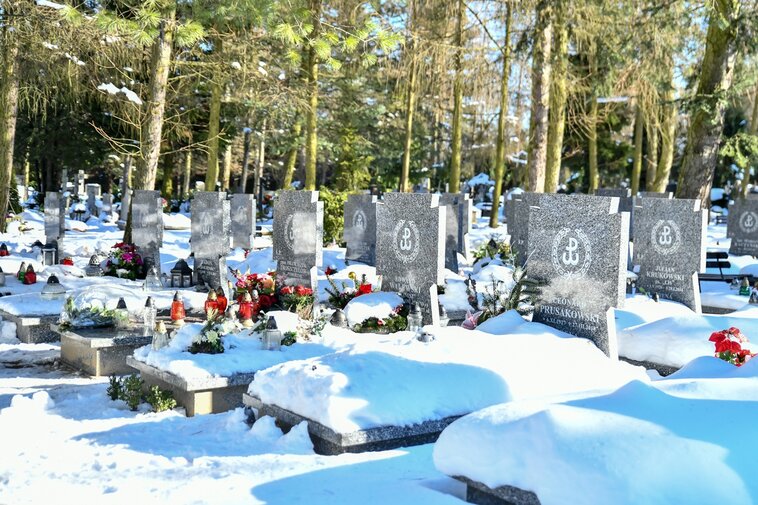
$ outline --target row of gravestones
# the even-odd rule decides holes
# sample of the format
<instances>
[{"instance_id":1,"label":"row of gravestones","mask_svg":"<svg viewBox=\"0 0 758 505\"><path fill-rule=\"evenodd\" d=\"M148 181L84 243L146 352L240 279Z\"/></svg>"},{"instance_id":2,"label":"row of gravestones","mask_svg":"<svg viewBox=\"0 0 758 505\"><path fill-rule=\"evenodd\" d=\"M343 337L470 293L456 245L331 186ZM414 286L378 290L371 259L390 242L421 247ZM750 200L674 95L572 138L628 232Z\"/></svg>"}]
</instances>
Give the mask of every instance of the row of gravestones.
<instances>
[{"instance_id":1,"label":"row of gravestones","mask_svg":"<svg viewBox=\"0 0 758 505\"><path fill-rule=\"evenodd\" d=\"M544 323L572 334L589 338L609 356L618 357L611 307L622 307L625 297L630 229L635 237L632 265L638 273L637 288L682 303L698 313L701 309L697 274L704 268L707 214L700 208L700 201L644 197L634 200L634 225L629 224L630 213L620 210L620 198L603 196L536 194L526 193L514 197L510 206L512 243L520 261L527 263L529 277L543 284L533 320Z\"/></svg>"}]
</instances>

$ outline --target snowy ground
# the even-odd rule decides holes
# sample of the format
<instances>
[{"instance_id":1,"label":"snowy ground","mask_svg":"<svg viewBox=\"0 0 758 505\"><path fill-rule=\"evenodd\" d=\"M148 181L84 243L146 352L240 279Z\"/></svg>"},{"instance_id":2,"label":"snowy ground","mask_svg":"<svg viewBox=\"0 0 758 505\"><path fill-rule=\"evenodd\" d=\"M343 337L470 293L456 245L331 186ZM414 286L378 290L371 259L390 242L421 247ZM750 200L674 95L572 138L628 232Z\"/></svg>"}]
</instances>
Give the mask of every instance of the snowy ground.
<instances>
[{"instance_id":1,"label":"snowy ground","mask_svg":"<svg viewBox=\"0 0 758 505\"><path fill-rule=\"evenodd\" d=\"M129 411L125 403L106 398L107 380L84 377L60 368L58 344L19 344L11 324L0 324L0 504L27 504L74 497L80 502L128 503L409 504L463 503L464 486L448 476L465 470L494 485L508 483L539 491L544 503L579 503L588 496L606 503L746 503L758 496L753 427L758 405L757 360L739 369L710 357L709 332L734 326L758 340L758 309L731 300L738 311L727 316L698 316L680 305L637 296L616 312L621 348L636 358L687 366L664 381L633 366L611 364L593 345L508 313L472 331L450 328L435 331L435 342L417 342L409 331L387 336L356 335L346 330L328 329L321 340L296 345L279 354L259 350L256 337L242 334L230 339L229 354L189 356L184 350L196 327L188 325L170 347L159 352L138 349L136 357L183 376L194 377L268 368L254 385L254 392L276 398L339 430L423 421L433 416L460 414L505 401L456 422L438 444L399 450L332 457L315 455L303 425L284 436L267 417L248 427L241 410L187 419L180 409L159 414ZM69 222L63 253L73 256L75 266L42 270L39 284L25 287L11 278L22 260L41 267L31 244L43 238L41 214L25 211L26 232L16 223L1 238L15 253L0 262L9 279L0 291L23 295L0 298L0 308L54 314L60 307L35 297L51 271L73 292L93 282L80 276L92 253L108 250L123 235L114 224ZM480 291L492 277L508 282L509 271L499 264L475 270L464 260L461 272L448 272L448 288L443 300L449 309L466 309L463 274L474 274ZM164 272L190 253L186 215L167 216L161 260ZM246 258L240 249L229 254L228 265L243 271L262 272L274 269L269 236ZM98 278L95 290L109 297L125 295L131 311L138 311L146 295L135 282ZM323 265L337 267L336 280L347 280L350 271L377 283L375 269L357 264L346 267L342 248L326 248ZM504 227L492 233L481 219L468 238L473 248L496 236L505 237ZM724 226L709 227L709 249L728 247ZM756 268L751 257L730 258L735 273ZM205 295L186 291L185 303L200 308ZM159 307L168 306L173 290L157 293ZM326 277L320 274L319 295L325 298ZM714 297L724 299L723 286L716 286ZM698 486L684 488L695 474ZM714 475L700 477L711 464ZM483 436L487 451L477 449Z\"/></svg>"}]
</instances>

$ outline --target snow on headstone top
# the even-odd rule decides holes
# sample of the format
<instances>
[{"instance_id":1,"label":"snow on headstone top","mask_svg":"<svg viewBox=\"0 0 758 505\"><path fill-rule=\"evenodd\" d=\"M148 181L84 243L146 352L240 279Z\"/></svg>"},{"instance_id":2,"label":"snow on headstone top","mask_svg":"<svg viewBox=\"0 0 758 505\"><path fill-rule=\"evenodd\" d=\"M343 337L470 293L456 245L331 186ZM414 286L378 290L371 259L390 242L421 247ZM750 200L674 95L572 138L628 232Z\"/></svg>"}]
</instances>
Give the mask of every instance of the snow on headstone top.
<instances>
[{"instance_id":1,"label":"snow on headstone top","mask_svg":"<svg viewBox=\"0 0 758 505\"><path fill-rule=\"evenodd\" d=\"M639 198L635 203L634 234L634 251L633 264L639 267L637 286L650 293L657 293L662 298L680 302L696 312L701 312L700 294L697 273L705 269L705 247L707 220L707 214L701 209L700 200L654 198Z\"/></svg>"},{"instance_id":2,"label":"snow on headstone top","mask_svg":"<svg viewBox=\"0 0 758 505\"><path fill-rule=\"evenodd\" d=\"M618 353L612 307L621 307L625 298L628 237L628 214L618 212L618 198L580 195L540 195L538 205L529 208L528 242L529 254L528 266L530 278L545 284L535 310L533 321L540 322L574 335L591 339L609 358L618 359Z\"/></svg>"}]
</instances>

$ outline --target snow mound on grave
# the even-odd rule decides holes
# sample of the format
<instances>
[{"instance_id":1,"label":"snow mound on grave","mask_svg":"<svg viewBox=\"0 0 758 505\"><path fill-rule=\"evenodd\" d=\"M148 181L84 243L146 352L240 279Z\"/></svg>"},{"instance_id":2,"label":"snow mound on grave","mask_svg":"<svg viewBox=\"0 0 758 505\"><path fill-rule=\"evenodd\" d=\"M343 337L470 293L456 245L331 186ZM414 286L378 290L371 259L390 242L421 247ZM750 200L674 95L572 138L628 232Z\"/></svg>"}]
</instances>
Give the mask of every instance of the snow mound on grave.
<instances>
[{"instance_id":1,"label":"snow mound on grave","mask_svg":"<svg viewBox=\"0 0 758 505\"><path fill-rule=\"evenodd\" d=\"M65 229L68 231L86 232L88 229L88 225L81 221L73 220L69 219L65 219Z\"/></svg>"},{"instance_id":2,"label":"snow mound on grave","mask_svg":"<svg viewBox=\"0 0 758 505\"><path fill-rule=\"evenodd\" d=\"M758 449L758 437L743 435L754 432L754 420L758 414L758 402L743 402L676 398L639 382L633 382L608 395L556 404L537 402L520 402L495 406L467 416L453 423L443 432L434 448L434 465L445 474L465 476L493 488L508 485L535 492L543 505L611 503L617 504L666 503L710 504L714 503L749 504L758 493L758 481L755 477L754 455Z\"/></svg>"},{"instance_id":3,"label":"snow mound on grave","mask_svg":"<svg viewBox=\"0 0 758 505\"><path fill-rule=\"evenodd\" d=\"M15 323L8 321L0 321L0 343L12 344L18 343L17 336L17 327Z\"/></svg>"},{"instance_id":4,"label":"snow mound on grave","mask_svg":"<svg viewBox=\"0 0 758 505\"><path fill-rule=\"evenodd\" d=\"M481 286L489 292L491 292L491 285L493 281L503 283L502 289L510 290L514 287L516 283L513 278L514 268L504 265L499 260L495 260L480 268L472 277L477 283L477 289Z\"/></svg>"},{"instance_id":5,"label":"snow mound on grave","mask_svg":"<svg viewBox=\"0 0 758 505\"><path fill-rule=\"evenodd\" d=\"M380 319L384 319L390 316L395 310L399 306L403 305L403 299L395 293L385 292L376 292L358 296L350 301L345 307L344 312L350 327L361 324L364 321L372 317Z\"/></svg>"},{"instance_id":6,"label":"snow mound on grave","mask_svg":"<svg viewBox=\"0 0 758 505\"><path fill-rule=\"evenodd\" d=\"M747 337L758 336L758 319L752 318L714 315L689 314L689 315L669 317L618 331L619 355L637 361L647 361L668 366L681 367L696 358L703 356L713 356L715 346L708 339L713 332L733 327L739 328ZM742 345L744 347L758 352L758 346L755 342Z\"/></svg>"},{"instance_id":7,"label":"snow mound on grave","mask_svg":"<svg viewBox=\"0 0 758 505\"><path fill-rule=\"evenodd\" d=\"M463 281L451 279L447 279L445 287L445 293L438 296L440 303L445 307L448 312L461 311L473 311L473 309L468 301L468 296L465 283Z\"/></svg>"},{"instance_id":8,"label":"snow mound on grave","mask_svg":"<svg viewBox=\"0 0 758 505\"><path fill-rule=\"evenodd\" d=\"M695 315L695 312L684 305L680 303L668 300L661 300L657 302L647 296L638 294L636 295L627 295L623 309L616 308L614 311L617 332L630 327L646 323L652 322L672 316L686 316Z\"/></svg>"},{"instance_id":9,"label":"snow mound on grave","mask_svg":"<svg viewBox=\"0 0 758 505\"><path fill-rule=\"evenodd\" d=\"M169 214L163 213L163 225L165 230L187 230L191 228L191 219L185 215L176 213L177 214Z\"/></svg>"},{"instance_id":10,"label":"snow mound on grave","mask_svg":"<svg viewBox=\"0 0 758 505\"><path fill-rule=\"evenodd\" d=\"M405 426L468 413L487 406L515 399L531 398L591 390L609 391L632 380L648 380L643 368L612 361L588 340L569 337L542 324L525 322L522 318L520 325L513 321L506 335L495 335L454 327L438 328L426 327L436 338L430 345L417 341L410 332L393 333L391 342L360 341L345 350L302 361L290 361L257 373L249 388L250 394L268 403L287 409L343 433L387 425Z\"/></svg>"}]
</instances>

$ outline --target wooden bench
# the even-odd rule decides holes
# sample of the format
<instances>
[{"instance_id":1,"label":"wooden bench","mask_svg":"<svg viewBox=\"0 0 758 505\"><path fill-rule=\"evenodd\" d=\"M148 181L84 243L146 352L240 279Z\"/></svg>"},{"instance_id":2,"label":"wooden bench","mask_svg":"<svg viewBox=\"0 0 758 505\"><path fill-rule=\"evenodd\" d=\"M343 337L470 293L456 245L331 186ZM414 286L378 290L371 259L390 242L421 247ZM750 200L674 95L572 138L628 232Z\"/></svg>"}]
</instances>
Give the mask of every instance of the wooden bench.
<instances>
[{"instance_id":1,"label":"wooden bench","mask_svg":"<svg viewBox=\"0 0 758 505\"><path fill-rule=\"evenodd\" d=\"M720 224L727 224L728 220L728 216L718 215L715 218L715 224L719 225Z\"/></svg>"},{"instance_id":2,"label":"wooden bench","mask_svg":"<svg viewBox=\"0 0 758 505\"><path fill-rule=\"evenodd\" d=\"M719 270L719 274L702 273L697 274L699 282L706 281L715 281L730 282L736 278L739 279L747 277L752 287L757 278L751 275L732 274L724 273L724 270L731 268L731 264L728 258L728 253L723 251L711 251L706 253L706 268Z\"/></svg>"}]
</instances>

